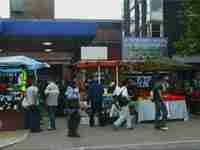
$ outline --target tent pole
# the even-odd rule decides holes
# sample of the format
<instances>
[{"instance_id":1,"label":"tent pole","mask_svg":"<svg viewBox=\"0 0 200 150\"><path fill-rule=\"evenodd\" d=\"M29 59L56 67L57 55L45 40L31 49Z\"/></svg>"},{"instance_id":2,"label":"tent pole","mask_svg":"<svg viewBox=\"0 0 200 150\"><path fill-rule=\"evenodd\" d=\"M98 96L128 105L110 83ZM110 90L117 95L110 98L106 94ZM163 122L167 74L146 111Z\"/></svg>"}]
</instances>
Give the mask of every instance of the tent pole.
<instances>
[{"instance_id":1,"label":"tent pole","mask_svg":"<svg viewBox=\"0 0 200 150\"><path fill-rule=\"evenodd\" d=\"M101 68L99 64L98 66L98 82L100 85L101 81Z\"/></svg>"},{"instance_id":2,"label":"tent pole","mask_svg":"<svg viewBox=\"0 0 200 150\"><path fill-rule=\"evenodd\" d=\"M120 66L116 65L115 69L116 73L115 71L116 77L116 84L118 87L119 83L119 67Z\"/></svg>"},{"instance_id":3,"label":"tent pole","mask_svg":"<svg viewBox=\"0 0 200 150\"><path fill-rule=\"evenodd\" d=\"M37 70L35 69L34 71L35 81L38 82Z\"/></svg>"}]
</instances>

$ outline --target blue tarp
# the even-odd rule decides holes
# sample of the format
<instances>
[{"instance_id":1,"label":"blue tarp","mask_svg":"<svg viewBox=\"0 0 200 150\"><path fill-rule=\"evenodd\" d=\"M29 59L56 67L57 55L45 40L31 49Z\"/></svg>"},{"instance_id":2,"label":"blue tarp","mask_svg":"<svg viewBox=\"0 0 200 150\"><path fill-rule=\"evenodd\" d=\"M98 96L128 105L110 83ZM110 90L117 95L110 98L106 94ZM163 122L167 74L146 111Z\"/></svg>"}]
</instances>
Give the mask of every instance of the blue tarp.
<instances>
[{"instance_id":1,"label":"blue tarp","mask_svg":"<svg viewBox=\"0 0 200 150\"><path fill-rule=\"evenodd\" d=\"M7 36L55 36L74 37L95 37L96 35L96 23L90 22L81 22L75 21L73 22L61 20L25 20L27 21L21 20L2 20L2 26L3 30L1 34Z\"/></svg>"},{"instance_id":2,"label":"blue tarp","mask_svg":"<svg viewBox=\"0 0 200 150\"><path fill-rule=\"evenodd\" d=\"M47 63L43 63L35 60L31 58L24 56L11 56L7 57L0 57L0 68L8 68L7 71L9 71L9 66L11 70L12 68L17 67L21 67L19 66L24 65L30 70L35 70L43 68L47 68L50 67ZM2 69L0 70L4 70L5 73L6 69Z\"/></svg>"}]
</instances>

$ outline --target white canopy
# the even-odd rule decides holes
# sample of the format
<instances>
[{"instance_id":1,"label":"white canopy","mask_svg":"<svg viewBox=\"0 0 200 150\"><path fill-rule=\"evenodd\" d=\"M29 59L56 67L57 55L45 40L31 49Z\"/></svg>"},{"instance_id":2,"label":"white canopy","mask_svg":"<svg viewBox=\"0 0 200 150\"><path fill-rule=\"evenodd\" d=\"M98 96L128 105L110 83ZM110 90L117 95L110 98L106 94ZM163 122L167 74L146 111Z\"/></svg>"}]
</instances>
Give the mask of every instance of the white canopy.
<instances>
[{"instance_id":1,"label":"white canopy","mask_svg":"<svg viewBox=\"0 0 200 150\"><path fill-rule=\"evenodd\" d=\"M18 67L22 65L24 65L30 70L35 70L43 68L49 68L50 66L49 64L41 62L31 58L24 56L11 56L7 57L0 57L0 66L11 67Z\"/></svg>"}]
</instances>

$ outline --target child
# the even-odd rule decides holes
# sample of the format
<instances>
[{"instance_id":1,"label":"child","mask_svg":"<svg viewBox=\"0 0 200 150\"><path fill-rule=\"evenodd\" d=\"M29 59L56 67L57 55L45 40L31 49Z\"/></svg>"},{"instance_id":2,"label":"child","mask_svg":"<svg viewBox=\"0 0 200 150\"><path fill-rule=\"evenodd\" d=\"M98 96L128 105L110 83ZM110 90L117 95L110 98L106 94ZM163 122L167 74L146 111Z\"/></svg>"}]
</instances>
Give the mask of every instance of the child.
<instances>
[{"instance_id":1,"label":"child","mask_svg":"<svg viewBox=\"0 0 200 150\"><path fill-rule=\"evenodd\" d=\"M132 100L128 103L129 116L127 122L127 128L130 129L134 129L135 125L137 121L137 113L136 108L137 102Z\"/></svg>"}]
</instances>

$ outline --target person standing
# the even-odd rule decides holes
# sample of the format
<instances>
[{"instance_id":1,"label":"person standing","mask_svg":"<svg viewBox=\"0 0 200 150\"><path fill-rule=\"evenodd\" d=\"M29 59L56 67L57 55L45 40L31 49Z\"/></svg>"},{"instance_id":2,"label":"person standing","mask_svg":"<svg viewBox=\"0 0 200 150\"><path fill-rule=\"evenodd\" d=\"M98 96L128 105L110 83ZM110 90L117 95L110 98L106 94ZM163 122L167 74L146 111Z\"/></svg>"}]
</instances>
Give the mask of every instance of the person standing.
<instances>
[{"instance_id":1,"label":"person standing","mask_svg":"<svg viewBox=\"0 0 200 150\"><path fill-rule=\"evenodd\" d=\"M58 104L58 98L60 91L59 93L59 89L57 85L52 81L50 81L45 90L46 99L46 103L48 111L49 124L48 125L48 130L55 130L56 128L56 121L55 123L56 117L56 111Z\"/></svg>"},{"instance_id":2,"label":"person standing","mask_svg":"<svg viewBox=\"0 0 200 150\"><path fill-rule=\"evenodd\" d=\"M71 81L69 84L68 88L67 86L67 92L66 90L65 94L67 98L66 103L67 122L68 126L68 136L71 137L80 137L79 132L78 134L78 129L80 122L80 94L78 86L77 86L75 81Z\"/></svg>"},{"instance_id":3,"label":"person standing","mask_svg":"<svg viewBox=\"0 0 200 150\"><path fill-rule=\"evenodd\" d=\"M160 77L158 77L158 78L155 82L153 86L152 93L153 91L153 101L155 104L155 129L164 130L168 130L168 126L167 128L166 124L168 114L166 106L163 100L163 94L162 96L163 88L162 83ZM161 117L161 121L160 119Z\"/></svg>"},{"instance_id":4,"label":"person standing","mask_svg":"<svg viewBox=\"0 0 200 150\"><path fill-rule=\"evenodd\" d=\"M95 125L95 121L94 119L96 113L97 115L99 124L102 126L103 126L103 122L101 121L102 119L102 108L103 96L104 90L103 86L99 83L98 82L96 78L94 76L94 78L89 85L88 95L89 101L91 105L90 119L89 121L90 127L92 127Z\"/></svg>"},{"instance_id":5,"label":"person standing","mask_svg":"<svg viewBox=\"0 0 200 150\"><path fill-rule=\"evenodd\" d=\"M31 85L27 88L26 95L26 99L29 103L28 108L27 108L29 112L29 127L31 132L39 132L41 131L40 126L40 113L38 107L39 102L38 97L38 87L37 87L35 82L34 81L30 81L29 84Z\"/></svg>"}]
</instances>

